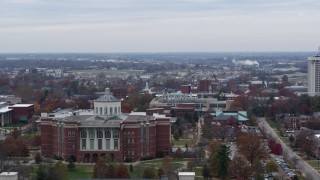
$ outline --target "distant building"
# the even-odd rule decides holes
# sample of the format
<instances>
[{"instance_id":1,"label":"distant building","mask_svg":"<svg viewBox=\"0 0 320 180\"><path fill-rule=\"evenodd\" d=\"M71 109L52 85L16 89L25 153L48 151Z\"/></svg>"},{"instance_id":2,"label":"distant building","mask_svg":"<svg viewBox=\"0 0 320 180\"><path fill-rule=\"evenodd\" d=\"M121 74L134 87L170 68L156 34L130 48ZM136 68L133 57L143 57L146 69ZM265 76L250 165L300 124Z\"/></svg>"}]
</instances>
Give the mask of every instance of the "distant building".
<instances>
[{"instance_id":1,"label":"distant building","mask_svg":"<svg viewBox=\"0 0 320 180\"><path fill-rule=\"evenodd\" d=\"M12 95L0 95L0 102L6 102L10 104L18 104L22 102L22 99L19 97Z\"/></svg>"},{"instance_id":2,"label":"distant building","mask_svg":"<svg viewBox=\"0 0 320 180\"><path fill-rule=\"evenodd\" d=\"M320 49L319 47L319 51L317 55L313 56L308 58L308 94L311 96L320 95Z\"/></svg>"},{"instance_id":3,"label":"distant building","mask_svg":"<svg viewBox=\"0 0 320 180\"><path fill-rule=\"evenodd\" d=\"M136 161L142 158L151 157L155 157L157 152L162 152L168 155L171 151L171 124L177 118L172 118L157 114L148 115L144 112L137 112L126 115L121 113L121 102L111 94L107 87L104 95L94 101L94 115L72 115L67 117L55 118L43 117L41 120L41 150L43 156L48 157L58 156L66 160L73 157L78 162L92 163L97 161L99 157L107 156L110 160L114 160L119 162L130 161Z\"/></svg>"},{"instance_id":4,"label":"distant building","mask_svg":"<svg viewBox=\"0 0 320 180\"><path fill-rule=\"evenodd\" d=\"M308 94L308 87L302 86L287 86L283 88L286 89L290 91L299 96L303 94Z\"/></svg>"},{"instance_id":5,"label":"distant building","mask_svg":"<svg viewBox=\"0 0 320 180\"><path fill-rule=\"evenodd\" d=\"M215 124L221 124L234 126L235 125L238 123L240 124L244 124L249 120L246 111L217 111L213 113L210 113L210 115L212 118L212 123Z\"/></svg>"},{"instance_id":6,"label":"distant building","mask_svg":"<svg viewBox=\"0 0 320 180\"><path fill-rule=\"evenodd\" d=\"M18 172L2 172L0 175L0 179L3 180L18 180Z\"/></svg>"},{"instance_id":7,"label":"distant building","mask_svg":"<svg viewBox=\"0 0 320 180\"><path fill-rule=\"evenodd\" d=\"M10 109L8 108L8 104L5 102L0 102L0 125L3 126L7 125L12 123L12 109Z\"/></svg>"}]
</instances>

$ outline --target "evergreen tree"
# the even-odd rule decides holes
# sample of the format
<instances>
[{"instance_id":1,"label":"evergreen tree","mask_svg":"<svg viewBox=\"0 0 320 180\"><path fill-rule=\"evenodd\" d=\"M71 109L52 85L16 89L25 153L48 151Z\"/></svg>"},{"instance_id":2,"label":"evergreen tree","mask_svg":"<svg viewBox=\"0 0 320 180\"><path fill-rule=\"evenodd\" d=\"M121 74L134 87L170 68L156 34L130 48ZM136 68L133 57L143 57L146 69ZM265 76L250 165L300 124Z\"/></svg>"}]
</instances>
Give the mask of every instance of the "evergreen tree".
<instances>
[{"instance_id":1,"label":"evergreen tree","mask_svg":"<svg viewBox=\"0 0 320 180\"><path fill-rule=\"evenodd\" d=\"M67 180L68 178L68 170L66 165L65 165L60 161L58 161L55 165L50 168L49 171L47 180L58 180L56 179L63 180Z\"/></svg>"},{"instance_id":2,"label":"evergreen tree","mask_svg":"<svg viewBox=\"0 0 320 180\"><path fill-rule=\"evenodd\" d=\"M217 172L217 174L220 178L225 179L228 175L228 167L231 160L230 159L230 151L229 147L224 144L221 144L219 148L215 155L211 158L211 162L210 163L211 169L213 172Z\"/></svg>"}]
</instances>

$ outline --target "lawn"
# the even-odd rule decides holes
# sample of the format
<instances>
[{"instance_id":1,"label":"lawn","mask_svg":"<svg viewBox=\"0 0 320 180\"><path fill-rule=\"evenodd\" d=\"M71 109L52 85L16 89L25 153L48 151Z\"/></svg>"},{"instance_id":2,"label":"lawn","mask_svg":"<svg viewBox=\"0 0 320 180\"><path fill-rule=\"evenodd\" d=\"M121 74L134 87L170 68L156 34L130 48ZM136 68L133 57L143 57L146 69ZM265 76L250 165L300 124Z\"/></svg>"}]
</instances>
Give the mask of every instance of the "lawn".
<instances>
[{"instance_id":1,"label":"lawn","mask_svg":"<svg viewBox=\"0 0 320 180\"><path fill-rule=\"evenodd\" d=\"M97 75L101 73L105 73L107 75L113 75L120 74L124 74L124 73L132 75L135 74L140 74L145 70L106 70L102 69L100 70L81 70L71 71L74 72L76 74L86 74Z\"/></svg>"},{"instance_id":2,"label":"lawn","mask_svg":"<svg viewBox=\"0 0 320 180\"><path fill-rule=\"evenodd\" d=\"M76 165L74 171L69 172L68 175L68 179L72 180L74 179L78 179L83 178L81 179L88 178L92 178L93 173L93 169L94 165Z\"/></svg>"},{"instance_id":3,"label":"lawn","mask_svg":"<svg viewBox=\"0 0 320 180\"><path fill-rule=\"evenodd\" d=\"M192 139L182 139L178 140L174 140L172 141L174 145L174 147L179 147L183 146L184 147L186 143L189 145L191 144L189 144L191 140Z\"/></svg>"},{"instance_id":4,"label":"lawn","mask_svg":"<svg viewBox=\"0 0 320 180\"><path fill-rule=\"evenodd\" d=\"M311 165L314 169L319 170L320 170L319 166L320 168L320 160L307 160L308 164Z\"/></svg>"}]
</instances>

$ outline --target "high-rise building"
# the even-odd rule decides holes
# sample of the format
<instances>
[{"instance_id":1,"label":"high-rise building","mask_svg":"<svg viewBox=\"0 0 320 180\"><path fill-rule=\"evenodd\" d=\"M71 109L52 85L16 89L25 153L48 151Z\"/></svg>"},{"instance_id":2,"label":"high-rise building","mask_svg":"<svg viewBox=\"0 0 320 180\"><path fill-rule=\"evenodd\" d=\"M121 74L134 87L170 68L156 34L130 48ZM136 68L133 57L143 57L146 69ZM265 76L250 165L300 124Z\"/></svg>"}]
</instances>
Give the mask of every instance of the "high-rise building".
<instances>
[{"instance_id":1,"label":"high-rise building","mask_svg":"<svg viewBox=\"0 0 320 180\"><path fill-rule=\"evenodd\" d=\"M308 58L308 94L311 96L320 95L320 47L318 53L318 54L314 56Z\"/></svg>"}]
</instances>

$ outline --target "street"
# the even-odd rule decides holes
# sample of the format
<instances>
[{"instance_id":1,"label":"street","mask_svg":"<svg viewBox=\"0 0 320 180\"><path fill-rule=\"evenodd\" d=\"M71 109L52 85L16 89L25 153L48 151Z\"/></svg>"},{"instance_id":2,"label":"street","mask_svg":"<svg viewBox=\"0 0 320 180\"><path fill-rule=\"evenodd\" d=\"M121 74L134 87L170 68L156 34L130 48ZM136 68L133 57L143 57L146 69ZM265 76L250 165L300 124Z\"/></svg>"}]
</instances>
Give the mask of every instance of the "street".
<instances>
[{"instance_id":1,"label":"street","mask_svg":"<svg viewBox=\"0 0 320 180\"><path fill-rule=\"evenodd\" d=\"M266 134L268 139L271 138L272 138L278 143L282 146L283 152L283 156L294 164L296 168L300 170L308 180L319 180L320 178L320 174L307 163L303 160L294 152L288 147L286 145L278 136L265 120L264 118L258 118L258 122L259 126Z\"/></svg>"}]
</instances>

